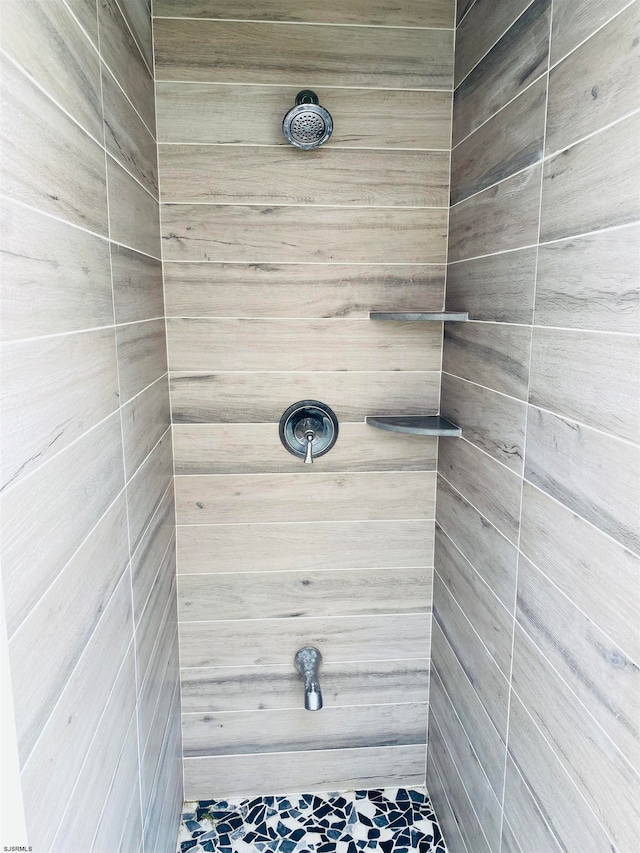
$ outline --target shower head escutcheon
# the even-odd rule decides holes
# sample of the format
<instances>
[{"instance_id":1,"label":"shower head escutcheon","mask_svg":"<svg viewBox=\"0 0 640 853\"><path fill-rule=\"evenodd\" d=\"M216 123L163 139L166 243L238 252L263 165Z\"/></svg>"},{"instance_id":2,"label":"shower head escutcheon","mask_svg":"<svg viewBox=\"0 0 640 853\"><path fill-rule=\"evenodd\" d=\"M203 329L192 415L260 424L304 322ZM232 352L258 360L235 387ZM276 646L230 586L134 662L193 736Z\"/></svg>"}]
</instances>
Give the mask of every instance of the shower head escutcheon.
<instances>
[{"instance_id":1,"label":"shower head escutcheon","mask_svg":"<svg viewBox=\"0 0 640 853\"><path fill-rule=\"evenodd\" d=\"M318 96L312 90L306 89L297 93L296 100L296 106L287 113L283 121L283 132L286 139L290 144L302 149L312 149L322 146L330 137L333 130L333 121L331 115L324 107L320 106Z\"/></svg>"}]
</instances>

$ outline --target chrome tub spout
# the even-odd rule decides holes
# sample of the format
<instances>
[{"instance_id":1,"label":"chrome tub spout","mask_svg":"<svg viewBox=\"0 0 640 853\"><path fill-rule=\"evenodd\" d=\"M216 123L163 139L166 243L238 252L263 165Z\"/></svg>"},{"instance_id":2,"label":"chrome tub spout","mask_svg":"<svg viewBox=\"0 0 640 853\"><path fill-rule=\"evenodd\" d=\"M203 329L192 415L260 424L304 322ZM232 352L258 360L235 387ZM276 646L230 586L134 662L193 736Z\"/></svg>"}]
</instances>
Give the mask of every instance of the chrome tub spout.
<instances>
[{"instance_id":1,"label":"chrome tub spout","mask_svg":"<svg viewBox=\"0 0 640 853\"><path fill-rule=\"evenodd\" d=\"M305 701L305 710L314 711L320 710L323 706L322 693L320 688L318 671L322 661L322 656L319 650L314 647L303 647L295 654L294 663L300 675L304 681Z\"/></svg>"}]
</instances>

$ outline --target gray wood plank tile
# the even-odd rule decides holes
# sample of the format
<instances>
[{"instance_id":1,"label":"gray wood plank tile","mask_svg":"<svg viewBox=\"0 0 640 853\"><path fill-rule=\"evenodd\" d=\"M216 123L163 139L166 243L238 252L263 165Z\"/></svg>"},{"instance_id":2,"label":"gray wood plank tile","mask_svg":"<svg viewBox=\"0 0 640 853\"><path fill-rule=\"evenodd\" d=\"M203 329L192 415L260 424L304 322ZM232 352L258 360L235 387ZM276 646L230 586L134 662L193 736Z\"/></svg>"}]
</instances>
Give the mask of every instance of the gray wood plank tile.
<instances>
[{"instance_id":1,"label":"gray wood plank tile","mask_svg":"<svg viewBox=\"0 0 640 853\"><path fill-rule=\"evenodd\" d=\"M640 538L637 522L640 505L640 450L634 446L538 409L530 408L528 420L525 475L528 480L631 550L640 553Z\"/></svg>"},{"instance_id":2,"label":"gray wood plank tile","mask_svg":"<svg viewBox=\"0 0 640 853\"><path fill-rule=\"evenodd\" d=\"M447 852L452 853L467 853L467 849L462 838L459 825L448 800L431 752L428 753L426 780L427 788L432 805L436 811L441 832L445 841Z\"/></svg>"},{"instance_id":3,"label":"gray wood plank tile","mask_svg":"<svg viewBox=\"0 0 640 853\"><path fill-rule=\"evenodd\" d=\"M504 810L505 821L504 826L516 841L516 846L513 847L514 853L538 853L541 849L551 853L559 853L562 849L547 822L534 796L522 778L511 756L507 760L505 787ZM505 842L503 837L503 851Z\"/></svg>"},{"instance_id":4,"label":"gray wood plank tile","mask_svg":"<svg viewBox=\"0 0 640 853\"><path fill-rule=\"evenodd\" d=\"M199 261L272 263L289 262L383 263L445 263L446 245L446 211L439 209L370 209L271 207L216 205L168 205L163 208L163 236L164 256L165 260L194 260Z\"/></svg>"},{"instance_id":5,"label":"gray wood plank tile","mask_svg":"<svg viewBox=\"0 0 640 853\"><path fill-rule=\"evenodd\" d=\"M113 281L116 323L126 323L163 317L164 313L162 265L159 261L122 246L110 244Z\"/></svg>"},{"instance_id":6,"label":"gray wood plank tile","mask_svg":"<svg viewBox=\"0 0 640 853\"><path fill-rule=\"evenodd\" d=\"M0 291L0 328L3 341L109 325L113 323L113 309L109 268L109 251L107 241L4 199L0 203L0 255L3 272L4 285Z\"/></svg>"},{"instance_id":7,"label":"gray wood plank tile","mask_svg":"<svg viewBox=\"0 0 640 853\"><path fill-rule=\"evenodd\" d=\"M304 474L218 475L182 476L176 477L176 495L178 523L272 522L309 520L309 500L314 508L313 519L319 521L419 518L434 518L435 473L429 472L368 473L349 473L343 474L319 473L308 476Z\"/></svg>"},{"instance_id":8,"label":"gray wood plank tile","mask_svg":"<svg viewBox=\"0 0 640 853\"><path fill-rule=\"evenodd\" d=\"M179 571L187 574L242 571L252 572L297 569L303 559L306 569L347 569L433 565L433 525L431 521L415 520L366 522L315 522L259 524L199 525L178 527Z\"/></svg>"},{"instance_id":9,"label":"gray wood plank tile","mask_svg":"<svg viewBox=\"0 0 640 853\"><path fill-rule=\"evenodd\" d=\"M153 70L152 21L150 0L118 0L120 8L150 69Z\"/></svg>"},{"instance_id":10,"label":"gray wood plank tile","mask_svg":"<svg viewBox=\"0 0 640 853\"><path fill-rule=\"evenodd\" d=\"M417 656L422 659L428 646L430 624L426 614L349 617L348 619L315 618L290 620L240 620L224 622L181 623L180 628L181 663L183 667L238 666L291 664L296 651L304 644L314 645L321 649L325 663L362 661L401 660Z\"/></svg>"},{"instance_id":11,"label":"gray wood plank tile","mask_svg":"<svg viewBox=\"0 0 640 853\"><path fill-rule=\"evenodd\" d=\"M640 638L637 631L637 613L640 606L640 560L625 549L542 492L525 482L523 494L522 521L520 548L591 620L603 630L636 661L640 661Z\"/></svg>"},{"instance_id":12,"label":"gray wood plank tile","mask_svg":"<svg viewBox=\"0 0 640 853\"><path fill-rule=\"evenodd\" d=\"M102 125L99 59L90 42L64 3L39 3L34 0L11 0L3 5L3 22L0 45L23 69L39 85L89 133L98 141L102 141Z\"/></svg>"},{"instance_id":13,"label":"gray wood plank tile","mask_svg":"<svg viewBox=\"0 0 640 853\"><path fill-rule=\"evenodd\" d=\"M98 0L98 14L100 29L100 45L102 58L112 72L151 132L155 132L155 114L153 78L141 54L134 38L121 12L116 0Z\"/></svg>"},{"instance_id":14,"label":"gray wood plank tile","mask_svg":"<svg viewBox=\"0 0 640 853\"><path fill-rule=\"evenodd\" d=\"M162 687L146 742L146 749L141 759L141 800L143 813L146 817L145 832L157 832L160 815L157 811L159 799L161 803L170 778L165 765L168 759L167 750L180 748L181 728L179 714L179 689L175 678L166 678L162 672L159 679ZM173 671L177 662L177 647L174 641L173 646L175 650ZM149 828L149 820L153 816L156 826Z\"/></svg>"},{"instance_id":15,"label":"gray wood plank tile","mask_svg":"<svg viewBox=\"0 0 640 853\"><path fill-rule=\"evenodd\" d=\"M440 384L438 371L336 372L300 372L265 373L191 373L172 372L170 377L173 417L175 423L238 422L249 423L278 422L284 410L296 400L309 398L326 401L333 409L340 422L364 420L367 414L392 415L401 411L408 414L436 414L439 409Z\"/></svg>"},{"instance_id":16,"label":"gray wood plank tile","mask_svg":"<svg viewBox=\"0 0 640 853\"><path fill-rule=\"evenodd\" d=\"M451 165L451 203L455 204L482 190L539 161L543 155L546 99L546 77L542 77L453 149Z\"/></svg>"},{"instance_id":17,"label":"gray wood plank tile","mask_svg":"<svg viewBox=\"0 0 640 853\"><path fill-rule=\"evenodd\" d=\"M225 146L172 144L159 146L162 201L166 203L287 204L312 204L356 206L447 207L449 179L449 154L445 151L348 150L335 148L322 148L302 155L292 146Z\"/></svg>"},{"instance_id":18,"label":"gray wood plank tile","mask_svg":"<svg viewBox=\"0 0 640 853\"><path fill-rule=\"evenodd\" d=\"M464 440L441 439L439 449L439 473L491 523L514 544L517 542L519 523L519 510L521 483L517 475Z\"/></svg>"},{"instance_id":19,"label":"gray wood plank tile","mask_svg":"<svg viewBox=\"0 0 640 853\"><path fill-rule=\"evenodd\" d=\"M144 773L141 794L144 818L144 833L143 837L144 849L159 853L172 847L174 843L175 827L180 823L183 797L181 746L181 729L179 715L179 691L175 691L165 725L159 733L164 736L164 741L158 745L157 760L150 762ZM147 792L145 788L146 780L154 785Z\"/></svg>"},{"instance_id":20,"label":"gray wood plank tile","mask_svg":"<svg viewBox=\"0 0 640 853\"><path fill-rule=\"evenodd\" d=\"M379 265L239 264L175 263L167 262L164 271L168 317L316 317L368 317L368 311L409 310L419 306L426 309L441 310L444 299L444 267L440 265Z\"/></svg>"},{"instance_id":21,"label":"gray wood plank tile","mask_svg":"<svg viewBox=\"0 0 640 853\"><path fill-rule=\"evenodd\" d=\"M640 441L640 338L622 335L535 328L533 332L529 401L533 404L632 441Z\"/></svg>"},{"instance_id":22,"label":"gray wood plank tile","mask_svg":"<svg viewBox=\"0 0 640 853\"><path fill-rule=\"evenodd\" d=\"M426 741L427 705L406 703L393 705L356 706L351 708L325 708L321 718L313 718L303 707L287 710L226 712L227 713L182 714L184 753L185 757L216 755L262 754L329 749L338 750L354 748L397 746L409 744L424 745ZM302 706L302 695L298 704Z\"/></svg>"},{"instance_id":23,"label":"gray wood plank tile","mask_svg":"<svg viewBox=\"0 0 640 853\"><path fill-rule=\"evenodd\" d=\"M109 215L111 239L155 258L160 258L161 251L159 205L156 199L151 195L115 161L111 157L107 157L107 172L109 184Z\"/></svg>"},{"instance_id":24,"label":"gray wood plank tile","mask_svg":"<svg viewBox=\"0 0 640 853\"><path fill-rule=\"evenodd\" d=\"M253 711L261 709L298 709L301 702L301 683L298 675L288 664L278 666L198 668L182 669L181 676L182 708L184 714L211 711ZM425 659L349 663L339 662L322 664L322 686L324 707L328 708L375 704L390 704L399 702L424 703L428 697L429 662Z\"/></svg>"},{"instance_id":25,"label":"gray wood plank tile","mask_svg":"<svg viewBox=\"0 0 640 853\"><path fill-rule=\"evenodd\" d=\"M428 324L428 329L416 323L373 323L367 320L345 318L320 320L204 319L169 319L167 324L170 370L207 370L255 371L262 370L362 370L438 370L440 366L439 342L441 333L437 324Z\"/></svg>"},{"instance_id":26,"label":"gray wood plank tile","mask_svg":"<svg viewBox=\"0 0 640 853\"><path fill-rule=\"evenodd\" d=\"M409 0L400 6L392 0L356 0L347 6L337 0L327 0L320 6L308 0L261 0L253 3L249 9L243 2L230 3L225 0L156 0L153 13L159 17L177 17L239 19L249 19L255 21L278 21L287 22L415 27L454 27L454 3L449 0Z\"/></svg>"},{"instance_id":27,"label":"gray wood plank tile","mask_svg":"<svg viewBox=\"0 0 640 853\"><path fill-rule=\"evenodd\" d=\"M290 618L429 612L431 604L431 570L426 568L386 568L312 572L305 570L277 572L181 575L179 579L179 619L184 622L230 619Z\"/></svg>"},{"instance_id":28,"label":"gray wood plank tile","mask_svg":"<svg viewBox=\"0 0 640 853\"><path fill-rule=\"evenodd\" d=\"M2 133L0 138L3 160L3 194L11 198L104 236L107 232L106 184L103 149L53 103L7 60L2 59Z\"/></svg>"},{"instance_id":29,"label":"gray wood plank tile","mask_svg":"<svg viewBox=\"0 0 640 853\"><path fill-rule=\"evenodd\" d=\"M640 668L538 570L524 556L519 561L517 619L521 626L637 771L640 764L640 689Z\"/></svg>"},{"instance_id":30,"label":"gray wood plank tile","mask_svg":"<svg viewBox=\"0 0 640 853\"><path fill-rule=\"evenodd\" d=\"M140 545L142 535L153 516L170 483L173 472L170 431L167 431L162 439L140 467L127 486L127 492L129 512L129 523L132 552Z\"/></svg>"},{"instance_id":31,"label":"gray wood plank tile","mask_svg":"<svg viewBox=\"0 0 640 853\"><path fill-rule=\"evenodd\" d=\"M175 503L173 489L169 488L162 498L154 515L131 558L132 584L134 619L137 625L157 575L158 569L169 546L175 549L175 545L172 541L175 533Z\"/></svg>"},{"instance_id":32,"label":"gray wood plank tile","mask_svg":"<svg viewBox=\"0 0 640 853\"><path fill-rule=\"evenodd\" d=\"M121 403L125 403L167 372L165 325L164 320L153 320L148 322L134 323L117 327L116 334Z\"/></svg>"},{"instance_id":33,"label":"gray wood plank tile","mask_svg":"<svg viewBox=\"0 0 640 853\"><path fill-rule=\"evenodd\" d=\"M82 26L95 46L97 47L98 41L97 6L96 0L68 0L67 4Z\"/></svg>"},{"instance_id":34,"label":"gray wood plank tile","mask_svg":"<svg viewBox=\"0 0 640 853\"><path fill-rule=\"evenodd\" d=\"M440 527L436 526L434 559L436 570L454 598L504 674L507 679L510 675L513 616L508 609L500 604L496 597L473 566L461 553Z\"/></svg>"},{"instance_id":35,"label":"gray wood plank tile","mask_svg":"<svg viewBox=\"0 0 640 853\"><path fill-rule=\"evenodd\" d=\"M281 443L277 427L273 424L213 424L176 425L173 429L176 474L223 474L300 473L300 459L286 452ZM344 424L340 425L338 441L330 453L314 460L313 473L335 471L381 471L436 470L437 437L386 434L365 424Z\"/></svg>"},{"instance_id":36,"label":"gray wood plank tile","mask_svg":"<svg viewBox=\"0 0 640 853\"><path fill-rule=\"evenodd\" d=\"M465 439L478 446L516 472L522 472L523 463L526 404L481 387L463 381L448 374L442 374L442 393L441 414L453 423L462 428Z\"/></svg>"},{"instance_id":37,"label":"gray wood plank tile","mask_svg":"<svg viewBox=\"0 0 640 853\"><path fill-rule=\"evenodd\" d=\"M640 131L640 114L637 114L581 142L546 161L544 171L541 216L541 241L552 240L593 230L631 223L640 218L640 204L635 184L629 177L640 170L640 147L636 144ZM597 198L597 204L588 203Z\"/></svg>"},{"instance_id":38,"label":"gray wood plank tile","mask_svg":"<svg viewBox=\"0 0 640 853\"><path fill-rule=\"evenodd\" d=\"M382 747L363 749L321 750L294 753L190 758L185 760L185 796L191 800L212 796L240 797L269 794L292 788L307 791L346 790L367 787L383 787L390 784L410 786L422 784L424 777L424 750L410 746Z\"/></svg>"},{"instance_id":39,"label":"gray wood plank tile","mask_svg":"<svg viewBox=\"0 0 640 853\"><path fill-rule=\"evenodd\" d=\"M286 114L293 104L291 87L177 82L158 82L157 87L157 107L158 141L165 143L186 143L263 144L286 145L280 124L273 117ZM450 143L451 121L451 93L446 91L386 90L320 87L317 93L321 103L329 109L334 122L331 146L349 148L386 148L447 149Z\"/></svg>"},{"instance_id":40,"label":"gray wood plank tile","mask_svg":"<svg viewBox=\"0 0 640 853\"><path fill-rule=\"evenodd\" d=\"M535 314L536 324L563 327L635 333L640 327L640 227L635 225L540 246L537 277Z\"/></svg>"},{"instance_id":41,"label":"gray wood plank tile","mask_svg":"<svg viewBox=\"0 0 640 853\"><path fill-rule=\"evenodd\" d=\"M535 247L449 264L447 270L446 297L446 309L454 311L467 311L471 319L500 322L528 324L532 322L537 251Z\"/></svg>"},{"instance_id":42,"label":"gray wood plank tile","mask_svg":"<svg viewBox=\"0 0 640 853\"><path fill-rule=\"evenodd\" d=\"M7 525L2 544L3 574L7 626L9 635L15 630L112 503L124 485L123 474L120 417L115 412L109 419L84 436L29 477L4 494L1 502L3 521Z\"/></svg>"},{"instance_id":43,"label":"gray wood plank tile","mask_svg":"<svg viewBox=\"0 0 640 853\"><path fill-rule=\"evenodd\" d=\"M531 0L515 0L507 5L497 0L489 0L489 2L478 2L472 5L464 19L459 24L456 34L455 81L456 87L472 69L517 20L522 13L530 4Z\"/></svg>"},{"instance_id":44,"label":"gray wood plank tile","mask_svg":"<svg viewBox=\"0 0 640 853\"><path fill-rule=\"evenodd\" d=\"M138 114L120 88L109 71L103 65L102 72L104 107L104 124L105 144L108 151L156 197L158 197L157 149L155 140Z\"/></svg>"},{"instance_id":45,"label":"gray wood plank tile","mask_svg":"<svg viewBox=\"0 0 640 853\"><path fill-rule=\"evenodd\" d=\"M154 30L157 80L299 85L300 75L315 86L362 86L380 88L414 88L449 89L452 83L452 30L358 28L333 26L311 27L305 25L196 20L172 20L157 18Z\"/></svg>"},{"instance_id":46,"label":"gray wood plank tile","mask_svg":"<svg viewBox=\"0 0 640 853\"><path fill-rule=\"evenodd\" d=\"M2 391L0 397L0 409L4 423L1 473L2 489L28 475L65 447L77 439L118 408L118 388L115 355L115 337L112 328L101 330L5 344L1 352Z\"/></svg>"},{"instance_id":47,"label":"gray wood plank tile","mask_svg":"<svg viewBox=\"0 0 640 853\"><path fill-rule=\"evenodd\" d=\"M640 108L640 95L637 84L640 61L640 50L638 38L640 31L640 11L637 3L633 3L551 71L549 79L549 98L546 143L546 154L551 153L567 146L631 112Z\"/></svg>"},{"instance_id":48,"label":"gray wood plank tile","mask_svg":"<svg viewBox=\"0 0 640 853\"><path fill-rule=\"evenodd\" d=\"M507 609L513 611L515 599L515 585L517 554L516 548L497 531L483 516L443 479L439 477L437 492L437 507L436 518L439 525L478 572Z\"/></svg>"},{"instance_id":49,"label":"gray wood plank tile","mask_svg":"<svg viewBox=\"0 0 640 853\"><path fill-rule=\"evenodd\" d=\"M538 240L538 217L540 193L540 165L535 165L525 171L489 188L451 208L450 215L449 260L456 261L532 245Z\"/></svg>"},{"instance_id":50,"label":"gray wood plank tile","mask_svg":"<svg viewBox=\"0 0 640 853\"><path fill-rule=\"evenodd\" d=\"M640 825L640 809L636 795L640 779L590 715L586 714L571 692L552 670L520 628L517 627L514 646L513 688L550 744L563 762L563 766L613 841L617 849L633 849ZM572 824L568 813L565 823Z\"/></svg>"},{"instance_id":51,"label":"gray wood plank tile","mask_svg":"<svg viewBox=\"0 0 640 853\"><path fill-rule=\"evenodd\" d=\"M174 613L164 620L160 627L159 637L148 667L147 677L139 690L138 700L142 787L142 804L143 812L147 811L148 799L152 792L155 771L161 754L163 739L167 726L172 724L170 710L178 684L178 669L179 665L174 598L173 605Z\"/></svg>"},{"instance_id":52,"label":"gray wood plank tile","mask_svg":"<svg viewBox=\"0 0 640 853\"><path fill-rule=\"evenodd\" d=\"M170 413L168 379L165 375L124 406L121 413L122 420L126 478L131 478L170 425Z\"/></svg>"},{"instance_id":53,"label":"gray wood plank tile","mask_svg":"<svg viewBox=\"0 0 640 853\"><path fill-rule=\"evenodd\" d=\"M143 713L151 715L155 707L155 701L147 702L148 692L154 696L163 680L163 675L167 667L171 640L177 630L176 601L175 550L169 547L160 563L147 601L136 626L136 663L140 697L141 703L150 705ZM169 688L172 693L176 682ZM140 749L144 750L144 742Z\"/></svg>"},{"instance_id":54,"label":"gray wood plank tile","mask_svg":"<svg viewBox=\"0 0 640 853\"><path fill-rule=\"evenodd\" d=\"M453 145L455 145L521 92L541 74L546 72L549 46L551 7L550 0L535 0L458 87L454 95L453 132Z\"/></svg>"},{"instance_id":55,"label":"gray wood plank tile","mask_svg":"<svg viewBox=\"0 0 640 853\"><path fill-rule=\"evenodd\" d=\"M531 331L528 327L479 322L450 323L445 326L443 357L443 370L448 373L520 399L526 400L531 342Z\"/></svg>"},{"instance_id":56,"label":"gray wood plank tile","mask_svg":"<svg viewBox=\"0 0 640 853\"><path fill-rule=\"evenodd\" d=\"M628 4L628 0L611 0L605 5L595 0L557 0L554 4L554 17L552 30L551 61L555 63L576 47Z\"/></svg>"}]
</instances>

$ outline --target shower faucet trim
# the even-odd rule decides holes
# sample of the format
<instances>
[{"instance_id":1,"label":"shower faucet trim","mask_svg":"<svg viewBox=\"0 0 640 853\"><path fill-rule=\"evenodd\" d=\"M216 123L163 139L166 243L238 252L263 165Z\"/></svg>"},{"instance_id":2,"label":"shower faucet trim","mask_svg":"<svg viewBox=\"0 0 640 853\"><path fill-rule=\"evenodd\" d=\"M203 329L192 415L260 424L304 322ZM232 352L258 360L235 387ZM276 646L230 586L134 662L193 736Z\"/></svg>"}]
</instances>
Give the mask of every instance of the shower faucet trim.
<instances>
[{"instance_id":1,"label":"shower faucet trim","mask_svg":"<svg viewBox=\"0 0 640 853\"><path fill-rule=\"evenodd\" d=\"M316 711L322 709L323 705L322 693L319 682L319 668L322 662L322 656L320 652L317 648L311 646L307 646L298 650L295 656L294 663L298 671L304 682L305 704L305 709L311 711Z\"/></svg>"}]
</instances>

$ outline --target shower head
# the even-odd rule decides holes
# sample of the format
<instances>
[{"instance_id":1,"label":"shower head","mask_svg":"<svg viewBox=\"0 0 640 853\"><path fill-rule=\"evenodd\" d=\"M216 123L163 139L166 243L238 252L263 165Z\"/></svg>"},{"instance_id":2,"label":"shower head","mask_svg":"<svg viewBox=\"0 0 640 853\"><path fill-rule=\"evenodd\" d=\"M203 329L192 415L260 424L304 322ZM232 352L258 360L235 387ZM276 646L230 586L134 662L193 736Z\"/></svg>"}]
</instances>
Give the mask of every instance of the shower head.
<instances>
[{"instance_id":1,"label":"shower head","mask_svg":"<svg viewBox=\"0 0 640 853\"><path fill-rule=\"evenodd\" d=\"M302 149L312 149L323 145L331 136L333 129L333 122L330 113L319 104L318 96L312 90L301 90L296 97L296 106L287 113L283 121L283 132L286 139L290 144Z\"/></svg>"}]
</instances>

